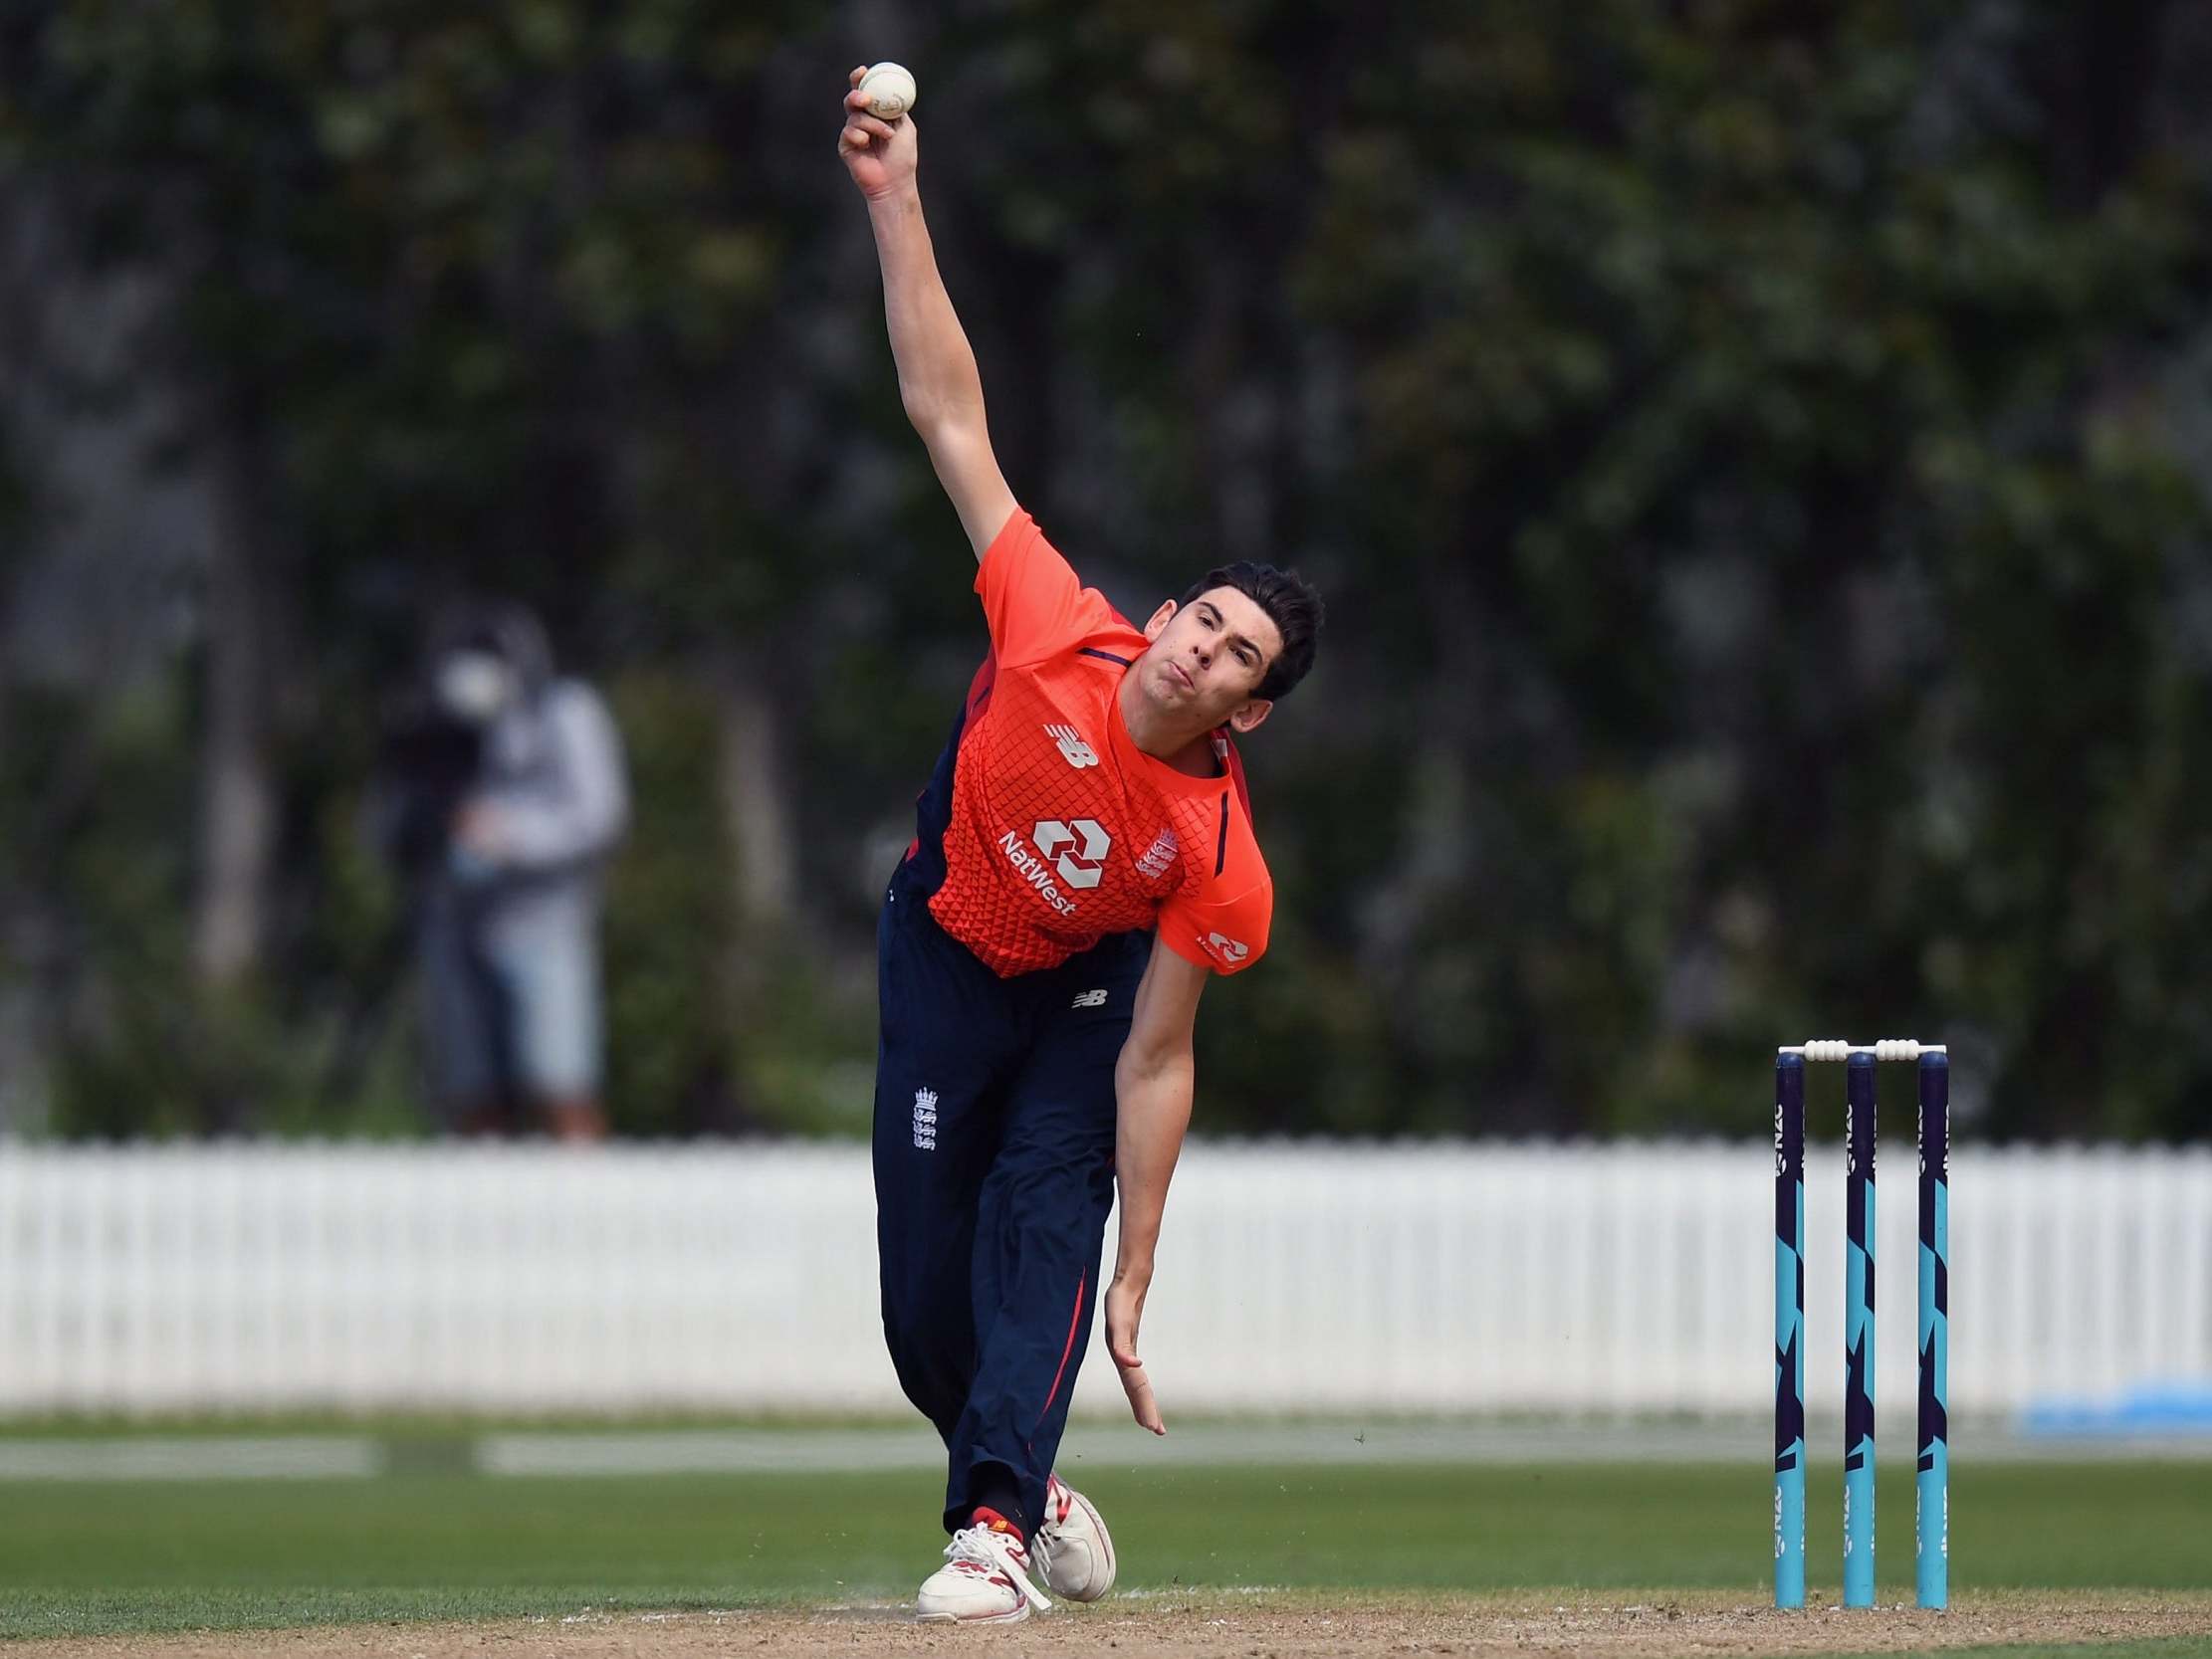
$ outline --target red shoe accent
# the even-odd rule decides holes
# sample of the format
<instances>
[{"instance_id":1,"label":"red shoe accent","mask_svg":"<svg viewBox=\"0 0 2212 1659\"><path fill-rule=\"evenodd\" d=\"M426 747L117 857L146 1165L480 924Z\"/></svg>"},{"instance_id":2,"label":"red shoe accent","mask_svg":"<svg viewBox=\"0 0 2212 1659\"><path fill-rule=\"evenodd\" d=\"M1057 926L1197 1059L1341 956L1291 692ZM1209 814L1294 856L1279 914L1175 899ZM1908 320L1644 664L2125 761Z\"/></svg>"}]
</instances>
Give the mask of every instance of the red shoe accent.
<instances>
[{"instance_id":1,"label":"red shoe accent","mask_svg":"<svg viewBox=\"0 0 2212 1659\"><path fill-rule=\"evenodd\" d=\"M997 1584L1010 1590L1015 1587L1010 1577L1001 1570L995 1570L979 1562L961 1561L953 1564L951 1570L974 1576L983 1576L990 1582Z\"/></svg>"},{"instance_id":2,"label":"red shoe accent","mask_svg":"<svg viewBox=\"0 0 2212 1659\"><path fill-rule=\"evenodd\" d=\"M1018 1547L1021 1543L1019 1529L995 1510L986 1506L978 1506L972 1511L971 1524L987 1526L993 1532L1012 1537Z\"/></svg>"}]
</instances>

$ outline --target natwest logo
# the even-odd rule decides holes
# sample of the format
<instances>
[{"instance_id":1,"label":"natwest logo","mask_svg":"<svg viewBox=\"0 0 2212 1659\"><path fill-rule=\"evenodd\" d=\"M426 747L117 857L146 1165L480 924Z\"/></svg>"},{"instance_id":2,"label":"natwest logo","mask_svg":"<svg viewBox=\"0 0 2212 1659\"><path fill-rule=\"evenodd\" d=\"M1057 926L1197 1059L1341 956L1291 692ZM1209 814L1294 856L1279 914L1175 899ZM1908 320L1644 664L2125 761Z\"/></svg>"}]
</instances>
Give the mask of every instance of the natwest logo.
<instances>
[{"instance_id":1,"label":"natwest logo","mask_svg":"<svg viewBox=\"0 0 2212 1659\"><path fill-rule=\"evenodd\" d=\"M1230 963L1241 962L1250 954L1250 946L1246 943L1232 939L1217 932L1207 934L1205 942L1208 948Z\"/></svg>"},{"instance_id":2,"label":"natwest logo","mask_svg":"<svg viewBox=\"0 0 2212 1659\"><path fill-rule=\"evenodd\" d=\"M1107 833L1095 820L1079 819L1069 822L1045 819L1034 824L1032 834L1039 856L1051 861L1062 880L1071 888L1085 890L1096 888L1102 880L1104 859L1112 843Z\"/></svg>"},{"instance_id":3,"label":"natwest logo","mask_svg":"<svg viewBox=\"0 0 2212 1659\"><path fill-rule=\"evenodd\" d=\"M1053 878L1053 868L1024 842L1017 831L1007 830L998 839L997 846L1015 872L1049 907L1062 916L1072 916L1076 908L1074 901L1062 893Z\"/></svg>"}]
</instances>

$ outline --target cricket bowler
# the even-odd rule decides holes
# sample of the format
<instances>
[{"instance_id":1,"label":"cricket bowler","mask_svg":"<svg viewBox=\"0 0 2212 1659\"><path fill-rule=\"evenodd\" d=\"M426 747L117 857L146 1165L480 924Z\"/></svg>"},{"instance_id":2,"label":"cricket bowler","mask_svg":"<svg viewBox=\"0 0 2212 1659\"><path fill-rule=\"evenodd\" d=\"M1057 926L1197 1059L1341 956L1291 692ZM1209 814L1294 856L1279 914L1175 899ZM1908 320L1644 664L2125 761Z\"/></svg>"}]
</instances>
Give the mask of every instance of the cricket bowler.
<instances>
[{"instance_id":1,"label":"cricket bowler","mask_svg":"<svg viewBox=\"0 0 2212 1659\"><path fill-rule=\"evenodd\" d=\"M1138 1424L1166 1432L1137 1344L1168 1187L1193 1111L1195 1015L1209 975L1248 968L1266 949L1272 900L1230 735L1252 732L1312 666L1322 605L1297 575L1248 560L1212 570L1137 628L1080 580L1013 498L993 453L977 362L937 268L917 187L915 119L873 115L857 69L844 104L839 155L868 205L903 402L973 546L990 647L918 807L918 835L891 879L879 922L880 1036L873 1132L883 1322L903 1391L938 1428L949 1454L946 1563L921 1584L916 1612L924 1622L1014 1622L1058 1596L1092 1601L1113 1583L1115 1553L1098 1511L1052 1472L1098 1290L1105 1221L1119 1184L1119 1246L1105 1295L1107 1344Z\"/></svg>"}]
</instances>

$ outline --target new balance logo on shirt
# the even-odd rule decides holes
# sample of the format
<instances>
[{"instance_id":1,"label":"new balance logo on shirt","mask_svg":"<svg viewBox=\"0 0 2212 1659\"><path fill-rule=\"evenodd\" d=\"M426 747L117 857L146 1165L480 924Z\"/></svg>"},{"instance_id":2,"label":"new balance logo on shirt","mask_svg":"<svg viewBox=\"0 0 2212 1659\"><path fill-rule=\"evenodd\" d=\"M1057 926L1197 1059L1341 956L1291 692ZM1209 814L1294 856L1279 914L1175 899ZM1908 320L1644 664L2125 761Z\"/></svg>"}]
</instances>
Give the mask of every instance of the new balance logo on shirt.
<instances>
[{"instance_id":1,"label":"new balance logo on shirt","mask_svg":"<svg viewBox=\"0 0 2212 1659\"><path fill-rule=\"evenodd\" d=\"M1073 726L1062 725L1047 725L1043 728L1054 740L1062 755L1072 767L1079 769L1100 764L1099 757Z\"/></svg>"},{"instance_id":2,"label":"new balance logo on shirt","mask_svg":"<svg viewBox=\"0 0 2212 1659\"><path fill-rule=\"evenodd\" d=\"M1104 989L1094 989L1078 993L1071 1004L1072 1008L1086 1008L1105 1006L1109 993Z\"/></svg>"}]
</instances>

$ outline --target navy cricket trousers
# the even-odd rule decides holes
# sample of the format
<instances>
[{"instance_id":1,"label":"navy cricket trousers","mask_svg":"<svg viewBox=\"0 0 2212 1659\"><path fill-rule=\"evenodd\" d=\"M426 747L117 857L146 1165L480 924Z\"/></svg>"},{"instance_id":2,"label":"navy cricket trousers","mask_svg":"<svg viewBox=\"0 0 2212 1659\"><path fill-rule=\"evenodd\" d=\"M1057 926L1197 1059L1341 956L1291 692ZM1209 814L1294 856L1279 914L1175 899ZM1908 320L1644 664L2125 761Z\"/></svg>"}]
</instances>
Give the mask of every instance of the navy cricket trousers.
<instances>
[{"instance_id":1,"label":"navy cricket trousers","mask_svg":"<svg viewBox=\"0 0 2212 1659\"><path fill-rule=\"evenodd\" d=\"M1152 941L1149 933L1114 934L1056 968L1002 980L937 925L910 859L893 878L879 922L880 1036L873 1137L883 1321L890 1354L907 1397L934 1423L949 1449L946 1530L964 1527L980 1494L1011 1485L1030 1528L1038 1522L1096 1303L1105 1223L1112 1203L1116 1113L1114 1073Z\"/></svg>"}]
</instances>

